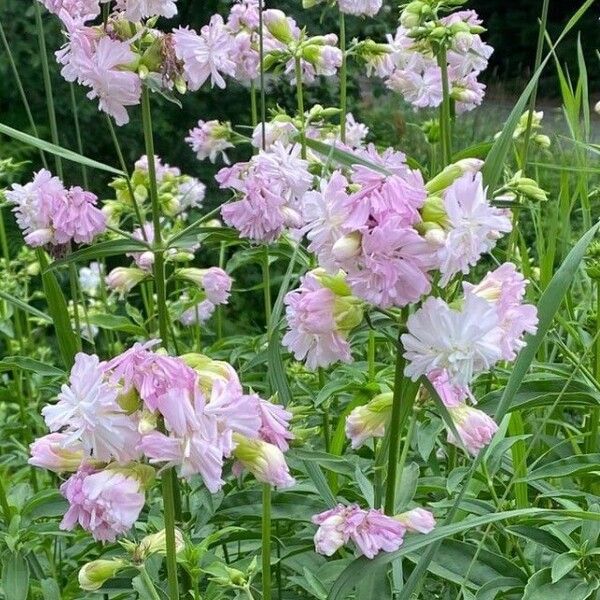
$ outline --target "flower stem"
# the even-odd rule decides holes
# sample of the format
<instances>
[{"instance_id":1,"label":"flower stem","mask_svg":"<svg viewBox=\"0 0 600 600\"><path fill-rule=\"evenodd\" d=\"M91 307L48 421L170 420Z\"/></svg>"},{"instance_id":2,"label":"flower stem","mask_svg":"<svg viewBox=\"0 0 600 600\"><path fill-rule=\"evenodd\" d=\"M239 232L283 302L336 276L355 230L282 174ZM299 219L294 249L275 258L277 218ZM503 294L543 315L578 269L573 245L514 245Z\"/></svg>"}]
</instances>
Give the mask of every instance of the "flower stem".
<instances>
[{"instance_id":1,"label":"flower stem","mask_svg":"<svg viewBox=\"0 0 600 600\"><path fill-rule=\"evenodd\" d=\"M594 407L591 412L590 417L589 435L586 444L586 453L592 453L597 452L600 423L600 408ZM597 335L595 341L594 376L597 382L600 382L600 335ZM600 333L600 281L596 281L596 331Z\"/></svg>"},{"instance_id":2,"label":"flower stem","mask_svg":"<svg viewBox=\"0 0 600 600\"><path fill-rule=\"evenodd\" d=\"M399 466L399 451L402 432L408 416L411 412L418 385L408 380L404 376L405 361L402 354L403 350L399 334L397 345L397 350L392 409L390 422L389 447L384 512L388 515L393 515L395 511L396 491L398 478L401 473ZM406 439L405 445L409 443L410 439Z\"/></svg>"},{"instance_id":3,"label":"flower stem","mask_svg":"<svg viewBox=\"0 0 600 600\"><path fill-rule=\"evenodd\" d=\"M60 145L56 117L48 59L41 13L40 3L36 0L33 1L39 48L46 102L52 142L56 145ZM62 180L63 176L62 161L59 155L55 155L55 164L58 177Z\"/></svg>"},{"instance_id":4,"label":"flower stem","mask_svg":"<svg viewBox=\"0 0 600 600\"><path fill-rule=\"evenodd\" d=\"M262 499L262 596L263 600L271 600L271 521L271 488L268 483L263 484Z\"/></svg>"},{"instance_id":5,"label":"flower stem","mask_svg":"<svg viewBox=\"0 0 600 600\"><path fill-rule=\"evenodd\" d=\"M452 141L451 126L450 103L450 94L449 85L448 68L446 47L442 44L438 53L438 64L441 70L442 88L442 103L440 106L440 135L442 150L442 168L451 163L452 157Z\"/></svg>"},{"instance_id":6,"label":"flower stem","mask_svg":"<svg viewBox=\"0 0 600 600\"><path fill-rule=\"evenodd\" d=\"M298 55L295 59L295 72L296 86L297 106L301 128L300 135L301 143L302 147L301 152L301 157L305 160L307 155L306 144L305 117L304 110L304 103L302 79L302 72L301 59Z\"/></svg>"},{"instance_id":7,"label":"flower stem","mask_svg":"<svg viewBox=\"0 0 600 600\"><path fill-rule=\"evenodd\" d=\"M346 126L347 104L347 65L346 42L346 38L345 17L344 13L340 12L339 25L339 37L340 49L342 53L342 62L340 70L340 138L342 143L346 143Z\"/></svg>"},{"instance_id":8,"label":"flower stem","mask_svg":"<svg viewBox=\"0 0 600 600\"><path fill-rule=\"evenodd\" d=\"M154 277L156 289L159 332L164 347L168 350L168 311L166 303L166 290L164 256L162 241L155 163L155 157L149 91L145 86L142 93L142 116L145 146L148 164L148 172L154 234ZM175 536L175 480L171 468L164 471L161 479L164 510L164 519L166 538L166 553L169 599L175 600L179 599Z\"/></svg>"}]
</instances>

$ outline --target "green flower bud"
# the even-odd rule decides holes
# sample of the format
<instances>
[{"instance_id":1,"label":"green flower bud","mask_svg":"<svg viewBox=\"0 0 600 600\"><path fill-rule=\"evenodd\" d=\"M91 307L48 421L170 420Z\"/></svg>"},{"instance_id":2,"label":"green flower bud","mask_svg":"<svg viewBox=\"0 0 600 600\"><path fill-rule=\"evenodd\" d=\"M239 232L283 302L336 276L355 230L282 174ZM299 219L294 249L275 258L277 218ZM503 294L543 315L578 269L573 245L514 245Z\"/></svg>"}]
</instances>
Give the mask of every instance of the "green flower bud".
<instances>
[{"instance_id":1,"label":"green flower bud","mask_svg":"<svg viewBox=\"0 0 600 600\"><path fill-rule=\"evenodd\" d=\"M364 303L359 299L353 296L343 296L341 297L336 297L334 305L335 322L339 330L344 331L349 331L361 324L363 317L363 312Z\"/></svg>"},{"instance_id":2,"label":"green flower bud","mask_svg":"<svg viewBox=\"0 0 600 600\"><path fill-rule=\"evenodd\" d=\"M148 535L142 539L140 543L133 550L134 559L138 562L143 562L151 555L155 554L166 555L166 532L164 529L156 533ZM184 549L185 545L181 531L179 529L175 529L175 550L177 554Z\"/></svg>"},{"instance_id":3,"label":"green flower bud","mask_svg":"<svg viewBox=\"0 0 600 600\"><path fill-rule=\"evenodd\" d=\"M346 277L342 270L337 273L338 274L333 275L321 268L317 268L310 272L310 274L317 279L322 286L327 288L339 296L351 296L351 290L349 286L346 282Z\"/></svg>"},{"instance_id":4,"label":"green flower bud","mask_svg":"<svg viewBox=\"0 0 600 600\"><path fill-rule=\"evenodd\" d=\"M122 409L129 414L131 414L140 409L141 404L139 395L136 389L132 386L130 390L126 392L119 394L117 398L117 402Z\"/></svg>"},{"instance_id":5,"label":"green flower bud","mask_svg":"<svg viewBox=\"0 0 600 600\"><path fill-rule=\"evenodd\" d=\"M411 29L418 26L421 22L424 13L430 9L425 3L420 0L414 0L405 7L400 16L400 24L407 29Z\"/></svg>"},{"instance_id":6,"label":"green flower bud","mask_svg":"<svg viewBox=\"0 0 600 600\"><path fill-rule=\"evenodd\" d=\"M279 41L287 45L294 40L293 33L289 22L286 16L282 11L275 9L267 9L263 15L263 22L270 34Z\"/></svg>"},{"instance_id":7,"label":"green flower bud","mask_svg":"<svg viewBox=\"0 0 600 600\"><path fill-rule=\"evenodd\" d=\"M479 171L483 165L483 161L475 158L466 158L458 161L448 166L425 185L427 190L431 194L435 194L447 188L458 178L466 173L474 173Z\"/></svg>"},{"instance_id":8,"label":"green flower bud","mask_svg":"<svg viewBox=\"0 0 600 600\"><path fill-rule=\"evenodd\" d=\"M100 589L104 583L115 576L119 571L125 567L127 563L121 559L105 560L100 559L87 563L80 569L78 577L80 588L86 591L94 591Z\"/></svg>"},{"instance_id":9,"label":"green flower bud","mask_svg":"<svg viewBox=\"0 0 600 600\"><path fill-rule=\"evenodd\" d=\"M442 227L447 226L447 213L446 213L443 201L440 197L434 196L429 196L425 201L422 207L421 212L422 218L425 223L430 223Z\"/></svg>"}]
</instances>

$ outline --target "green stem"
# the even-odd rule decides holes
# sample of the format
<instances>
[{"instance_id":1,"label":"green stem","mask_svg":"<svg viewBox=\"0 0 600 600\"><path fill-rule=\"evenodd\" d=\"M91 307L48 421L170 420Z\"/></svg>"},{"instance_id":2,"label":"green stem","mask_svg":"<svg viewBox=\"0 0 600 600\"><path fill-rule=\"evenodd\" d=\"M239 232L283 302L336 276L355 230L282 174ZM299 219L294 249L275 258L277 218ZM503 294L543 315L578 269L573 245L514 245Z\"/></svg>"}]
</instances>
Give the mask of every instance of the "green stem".
<instances>
[{"instance_id":1,"label":"green stem","mask_svg":"<svg viewBox=\"0 0 600 600\"><path fill-rule=\"evenodd\" d=\"M295 73L296 85L297 107L299 115L300 125L300 135L302 148L301 151L301 157L305 160L307 155L306 144L305 118L304 109L303 85L302 82L302 72L301 59L299 56L295 58Z\"/></svg>"},{"instance_id":2,"label":"green stem","mask_svg":"<svg viewBox=\"0 0 600 600\"><path fill-rule=\"evenodd\" d=\"M591 412L590 419L589 435L587 439L586 448L586 453L594 453L598 451L598 440L600 424L600 408L594 407ZM600 335L597 335L595 343L594 379L600 383ZM596 281L596 333L600 332L600 281Z\"/></svg>"},{"instance_id":3,"label":"green stem","mask_svg":"<svg viewBox=\"0 0 600 600\"><path fill-rule=\"evenodd\" d=\"M3 481L3 477L0 477L0 506L2 509L3 514L5 523L7 527L10 522L12 516L12 512L8 501Z\"/></svg>"},{"instance_id":4,"label":"green stem","mask_svg":"<svg viewBox=\"0 0 600 600\"><path fill-rule=\"evenodd\" d=\"M266 94L265 85L264 62L264 35L263 18L264 0L259 0L258 4L259 10L259 52L260 74L260 115L261 123L262 149L264 150L266 146Z\"/></svg>"},{"instance_id":5,"label":"green stem","mask_svg":"<svg viewBox=\"0 0 600 600\"><path fill-rule=\"evenodd\" d=\"M376 344L375 333L372 329L369 332L367 353L368 373L368 377L371 382L375 380L376 370L375 360Z\"/></svg>"},{"instance_id":6,"label":"green stem","mask_svg":"<svg viewBox=\"0 0 600 600\"><path fill-rule=\"evenodd\" d=\"M339 25L340 49L342 53L342 62L340 70L340 138L342 143L345 143L346 139L346 126L347 104L347 64L346 41L346 36L345 17L344 13L340 12Z\"/></svg>"},{"instance_id":7,"label":"green stem","mask_svg":"<svg viewBox=\"0 0 600 600\"><path fill-rule=\"evenodd\" d=\"M73 306L73 310L76 334L75 336L79 352L82 348L81 331L81 324L79 311L78 290L78 279L76 267L74 263L69 263L69 271L70 289Z\"/></svg>"},{"instance_id":8,"label":"green stem","mask_svg":"<svg viewBox=\"0 0 600 600\"><path fill-rule=\"evenodd\" d=\"M24 88L15 62L3 28L0 21L0 37L11 67L11 70L15 79L17 86L32 132L36 138L40 138L38 132ZM44 152L40 148L39 150L40 158L44 168L48 169L48 166Z\"/></svg>"},{"instance_id":9,"label":"green stem","mask_svg":"<svg viewBox=\"0 0 600 600\"><path fill-rule=\"evenodd\" d=\"M145 86L142 93L142 117L145 147L148 163L148 173L154 233L154 278L156 290L159 333L164 347L168 350L169 345L168 332L168 311L166 303L166 289L164 255L162 240L155 162L155 156L149 93ZM166 553L169 599L175 600L179 598L175 536L175 481L172 468L164 471L161 479L164 510L164 519L166 538Z\"/></svg>"},{"instance_id":10,"label":"green stem","mask_svg":"<svg viewBox=\"0 0 600 600\"><path fill-rule=\"evenodd\" d=\"M270 331L272 306L271 293L271 288L268 246L264 245L264 254L262 264L263 285L264 299L264 310L266 325L266 330Z\"/></svg>"},{"instance_id":11,"label":"green stem","mask_svg":"<svg viewBox=\"0 0 600 600\"><path fill-rule=\"evenodd\" d=\"M40 5L39 1L33 0L34 10L42 70L43 80L52 141L56 145L60 145L59 140L55 109L53 97L49 66ZM62 159L57 155L55 155L55 164L58 177L62 180L63 178Z\"/></svg>"},{"instance_id":12,"label":"green stem","mask_svg":"<svg viewBox=\"0 0 600 600\"><path fill-rule=\"evenodd\" d=\"M84 155L79 116L75 94L75 87L72 81L69 85L70 93L71 108L73 115L76 137L77 143L77 147L79 154ZM85 165L81 165L83 187L87 190L89 187L88 182L87 169Z\"/></svg>"},{"instance_id":13,"label":"green stem","mask_svg":"<svg viewBox=\"0 0 600 600\"><path fill-rule=\"evenodd\" d=\"M442 44L438 53L438 64L441 70L442 88L442 103L440 106L440 133L442 149L442 168L451 163L452 157L452 141L451 126L450 103L450 94L449 85L448 68L446 47Z\"/></svg>"},{"instance_id":14,"label":"green stem","mask_svg":"<svg viewBox=\"0 0 600 600\"><path fill-rule=\"evenodd\" d=\"M263 484L262 499L262 596L263 600L271 600L271 521L271 489L270 484Z\"/></svg>"},{"instance_id":15,"label":"green stem","mask_svg":"<svg viewBox=\"0 0 600 600\"><path fill-rule=\"evenodd\" d=\"M528 115L521 158L521 167L525 176L527 166L528 154L530 143L530 137L533 120L533 113L535 109L537 99L538 83L539 79L536 79L530 98ZM547 23L549 6L549 0L543 0L542 12L540 20L540 26L538 35L534 68L533 73L537 72L542 60L543 47Z\"/></svg>"},{"instance_id":16,"label":"green stem","mask_svg":"<svg viewBox=\"0 0 600 600\"><path fill-rule=\"evenodd\" d=\"M403 351L399 335L398 337L392 408L390 423L389 446L384 512L388 515L393 515L395 511L395 499L399 470L399 451L403 428L412 407L414 396L411 392L416 393L418 386L407 381L404 377L405 360L402 355Z\"/></svg>"}]
</instances>

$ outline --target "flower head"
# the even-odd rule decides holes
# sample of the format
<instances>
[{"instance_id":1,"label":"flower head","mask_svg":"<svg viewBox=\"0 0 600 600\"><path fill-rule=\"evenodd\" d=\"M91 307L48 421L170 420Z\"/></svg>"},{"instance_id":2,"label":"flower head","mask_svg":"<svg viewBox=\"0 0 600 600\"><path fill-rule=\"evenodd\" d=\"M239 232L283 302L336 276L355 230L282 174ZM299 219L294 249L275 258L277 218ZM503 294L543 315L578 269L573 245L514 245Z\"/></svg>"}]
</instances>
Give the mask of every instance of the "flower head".
<instances>
[{"instance_id":1,"label":"flower head","mask_svg":"<svg viewBox=\"0 0 600 600\"><path fill-rule=\"evenodd\" d=\"M68 434L55 432L44 436L35 440L30 446L30 456L28 463L34 466L50 470L57 473L72 471L76 471L82 462L84 457L83 446L79 440L72 441Z\"/></svg>"},{"instance_id":2,"label":"flower head","mask_svg":"<svg viewBox=\"0 0 600 600\"><path fill-rule=\"evenodd\" d=\"M366 404L353 409L346 419L346 424L345 429L346 435L351 441L351 445L353 449L359 448L365 443L367 439L376 437L379 438L383 437L391 414L392 400L393 393L383 393L376 396Z\"/></svg>"},{"instance_id":3,"label":"flower head","mask_svg":"<svg viewBox=\"0 0 600 600\"><path fill-rule=\"evenodd\" d=\"M488 445L493 437L498 428L497 424L485 413L464 403L458 406L449 408L449 412L451 416L460 439L459 441L449 428L447 432L447 438L449 443L459 446L464 446L468 452L473 455L477 455L481 449Z\"/></svg>"}]
</instances>

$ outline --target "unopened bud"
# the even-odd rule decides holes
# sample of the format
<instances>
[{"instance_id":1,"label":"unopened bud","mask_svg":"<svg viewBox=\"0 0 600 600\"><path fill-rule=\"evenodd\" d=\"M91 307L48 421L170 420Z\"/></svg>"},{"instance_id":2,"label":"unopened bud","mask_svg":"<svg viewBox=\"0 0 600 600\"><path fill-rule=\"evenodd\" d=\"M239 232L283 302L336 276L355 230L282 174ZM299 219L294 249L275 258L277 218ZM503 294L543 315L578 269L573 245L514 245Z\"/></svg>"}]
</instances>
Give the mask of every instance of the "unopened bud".
<instances>
[{"instance_id":1,"label":"unopened bud","mask_svg":"<svg viewBox=\"0 0 600 600\"><path fill-rule=\"evenodd\" d=\"M86 591L94 591L100 589L105 582L112 578L122 569L126 566L125 561L119 559L107 560L100 559L87 563L80 569L78 577L80 588Z\"/></svg>"},{"instance_id":2,"label":"unopened bud","mask_svg":"<svg viewBox=\"0 0 600 600\"><path fill-rule=\"evenodd\" d=\"M435 194L447 188L458 178L466 173L475 173L482 169L484 163L482 160L474 158L466 158L458 161L445 167L442 171L426 184L427 191L431 194Z\"/></svg>"},{"instance_id":3,"label":"unopened bud","mask_svg":"<svg viewBox=\"0 0 600 600\"><path fill-rule=\"evenodd\" d=\"M275 9L267 9L263 15L263 21L267 29L275 39L285 44L289 44L294 39L291 27L287 17L281 10Z\"/></svg>"},{"instance_id":4,"label":"unopened bud","mask_svg":"<svg viewBox=\"0 0 600 600\"><path fill-rule=\"evenodd\" d=\"M359 232L353 232L342 237L335 242L332 248L332 253L336 260L342 261L350 259L358 255L361 249L362 237Z\"/></svg>"}]
</instances>

